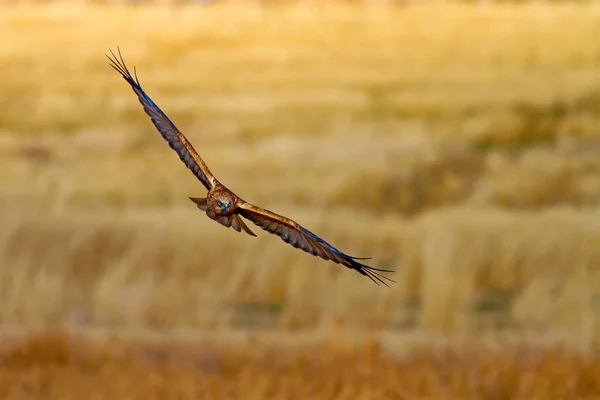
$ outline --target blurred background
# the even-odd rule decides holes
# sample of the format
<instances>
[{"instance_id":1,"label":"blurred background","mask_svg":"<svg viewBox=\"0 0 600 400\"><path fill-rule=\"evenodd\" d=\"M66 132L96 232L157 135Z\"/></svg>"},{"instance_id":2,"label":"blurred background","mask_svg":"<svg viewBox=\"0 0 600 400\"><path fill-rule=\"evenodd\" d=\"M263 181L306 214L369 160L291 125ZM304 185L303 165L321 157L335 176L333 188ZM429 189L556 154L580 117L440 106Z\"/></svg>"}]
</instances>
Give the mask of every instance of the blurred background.
<instances>
[{"instance_id":1,"label":"blurred background","mask_svg":"<svg viewBox=\"0 0 600 400\"><path fill-rule=\"evenodd\" d=\"M282 1L11 1L0 4L0 255L1 390L13 399L40 393L55 398L94 393L101 398L421 398L573 398L600 395L600 363L593 357L600 340L600 2ZM392 287L377 286L357 273L295 249L256 227L257 239L220 226L197 209L187 196L204 197L206 191L156 132L128 84L109 65L104 53L119 46L129 68L135 65L143 88L190 140L220 181L246 200L292 218L351 255L371 257L370 266L395 270ZM297 352L309 342L320 351ZM150 378L153 384L130 386ZM418 347L423 353L404 357ZM553 350L533 350L550 344Z\"/></svg>"}]
</instances>

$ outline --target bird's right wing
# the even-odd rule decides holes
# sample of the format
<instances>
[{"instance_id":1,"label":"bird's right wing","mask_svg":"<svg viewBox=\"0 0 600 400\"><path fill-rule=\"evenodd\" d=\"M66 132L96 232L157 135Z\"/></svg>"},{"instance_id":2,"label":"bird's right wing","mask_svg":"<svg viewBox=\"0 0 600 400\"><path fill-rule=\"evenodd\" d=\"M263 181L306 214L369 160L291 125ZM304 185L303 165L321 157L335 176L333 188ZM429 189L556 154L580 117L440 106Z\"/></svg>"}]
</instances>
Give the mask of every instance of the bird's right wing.
<instances>
[{"instance_id":1,"label":"bird's right wing","mask_svg":"<svg viewBox=\"0 0 600 400\"><path fill-rule=\"evenodd\" d=\"M176 127L166 115L151 99L143 90L137 78L134 67L134 78L126 66L119 50L119 58L110 50L112 57L107 55L111 66L129 83L136 94L145 112L150 118L156 128L169 145L179 156L181 160L203 184L209 190L215 186L216 179L202 159L187 139Z\"/></svg>"},{"instance_id":2,"label":"bird's right wing","mask_svg":"<svg viewBox=\"0 0 600 400\"><path fill-rule=\"evenodd\" d=\"M379 269L368 266L357 261L365 259L350 256L337 249L317 235L290 219L270 211L246 202L241 202L238 206L238 213L242 216L248 219L264 230L278 236L285 242L295 247L325 260L329 260L355 270L367 277L377 284L382 283L388 286L384 279L393 282L393 280L379 273L380 272L394 272L394 271Z\"/></svg>"}]
</instances>

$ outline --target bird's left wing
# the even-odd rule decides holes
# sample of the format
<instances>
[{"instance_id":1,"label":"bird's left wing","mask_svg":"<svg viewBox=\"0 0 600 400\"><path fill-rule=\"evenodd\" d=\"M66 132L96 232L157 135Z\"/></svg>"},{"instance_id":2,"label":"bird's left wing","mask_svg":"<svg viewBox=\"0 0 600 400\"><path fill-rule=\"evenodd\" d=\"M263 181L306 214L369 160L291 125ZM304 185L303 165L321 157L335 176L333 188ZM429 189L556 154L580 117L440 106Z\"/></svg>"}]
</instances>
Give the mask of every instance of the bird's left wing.
<instances>
[{"instance_id":1,"label":"bird's left wing","mask_svg":"<svg viewBox=\"0 0 600 400\"><path fill-rule=\"evenodd\" d=\"M216 179L202 159L187 139L177 128L166 115L143 90L137 78L137 75L134 66L134 78L126 66L119 50L119 58L110 50L112 57L107 55L111 65L131 86L133 90L137 95L139 101L142 105L145 112L150 118L156 128L169 145L179 156L181 160L203 184L209 190L215 186Z\"/></svg>"},{"instance_id":2,"label":"bird's left wing","mask_svg":"<svg viewBox=\"0 0 600 400\"><path fill-rule=\"evenodd\" d=\"M393 272L395 271L372 268L355 260L362 260L367 258L359 258L350 256L337 249L318 236L292 220L265 209L259 207L246 202L243 202L238 205L238 213L252 222L264 230L269 232L278 236L285 242L295 247L305 251L313 255L345 266L351 269L356 270L363 275L368 277L376 283L380 282L388 286L384 279L393 282L393 280L378 273L379 272Z\"/></svg>"}]
</instances>

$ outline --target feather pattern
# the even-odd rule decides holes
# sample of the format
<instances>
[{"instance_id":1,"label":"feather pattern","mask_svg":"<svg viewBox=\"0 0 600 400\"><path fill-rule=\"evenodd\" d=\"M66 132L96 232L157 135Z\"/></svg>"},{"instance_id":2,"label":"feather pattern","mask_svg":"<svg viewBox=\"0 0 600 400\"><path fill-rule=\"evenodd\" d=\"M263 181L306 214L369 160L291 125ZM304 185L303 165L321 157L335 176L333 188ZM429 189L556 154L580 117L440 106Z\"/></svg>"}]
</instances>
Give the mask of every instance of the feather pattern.
<instances>
[{"instance_id":1,"label":"feather pattern","mask_svg":"<svg viewBox=\"0 0 600 400\"><path fill-rule=\"evenodd\" d=\"M178 154L181 160L203 184L209 190L213 187L217 181L202 159L187 139L176 127L166 115L143 90L140 84L134 67L134 78L126 66L118 49L119 58L111 51L112 58L107 55L111 66L129 83L133 90L137 95L139 101L142 105L145 112L150 118L155 127L173 150Z\"/></svg>"},{"instance_id":2,"label":"feather pattern","mask_svg":"<svg viewBox=\"0 0 600 400\"><path fill-rule=\"evenodd\" d=\"M239 214L251 221L262 229L278 236L285 242L312 255L340 264L357 271L363 275L368 277L377 284L382 283L388 286L384 279L394 283L393 280L377 272L392 272L394 271L374 268L356 261L369 258L359 258L348 255L339 250L312 232L292 220L267 210L251 204L244 202L238 205L239 209Z\"/></svg>"}]
</instances>

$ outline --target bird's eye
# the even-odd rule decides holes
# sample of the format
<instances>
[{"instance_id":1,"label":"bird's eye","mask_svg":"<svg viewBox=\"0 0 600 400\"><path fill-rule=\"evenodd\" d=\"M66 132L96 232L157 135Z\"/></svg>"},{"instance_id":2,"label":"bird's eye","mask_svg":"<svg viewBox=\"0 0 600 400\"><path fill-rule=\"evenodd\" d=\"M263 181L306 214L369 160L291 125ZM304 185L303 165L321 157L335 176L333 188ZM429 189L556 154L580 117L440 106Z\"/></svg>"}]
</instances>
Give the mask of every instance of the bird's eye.
<instances>
[{"instance_id":1,"label":"bird's eye","mask_svg":"<svg viewBox=\"0 0 600 400\"><path fill-rule=\"evenodd\" d=\"M219 207L222 206L222 202L220 200L216 200L217 207L218 205Z\"/></svg>"}]
</instances>

